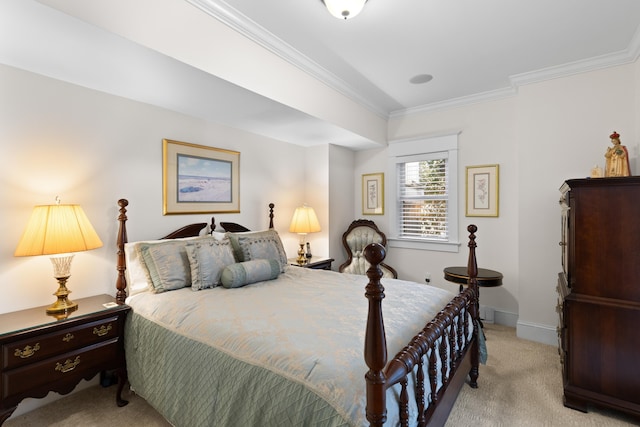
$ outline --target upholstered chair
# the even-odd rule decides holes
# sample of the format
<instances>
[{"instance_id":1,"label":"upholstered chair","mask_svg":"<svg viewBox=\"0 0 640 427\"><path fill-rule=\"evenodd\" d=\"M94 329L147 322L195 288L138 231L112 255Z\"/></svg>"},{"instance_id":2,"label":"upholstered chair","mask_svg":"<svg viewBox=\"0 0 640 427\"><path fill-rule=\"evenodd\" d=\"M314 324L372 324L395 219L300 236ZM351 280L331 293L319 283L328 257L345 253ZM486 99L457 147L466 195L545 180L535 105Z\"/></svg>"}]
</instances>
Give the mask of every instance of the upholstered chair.
<instances>
[{"instance_id":1,"label":"upholstered chair","mask_svg":"<svg viewBox=\"0 0 640 427\"><path fill-rule=\"evenodd\" d=\"M359 219L352 222L342 237L342 241L348 257L347 261L339 266L339 272L344 273L366 275L369 264L364 257L363 251L366 246L371 243L379 243L386 247L386 236L381 232L373 221L363 219ZM380 266L383 273L383 277L393 278L397 278L397 271L383 262Z\"/></svg>"}]
</instances>

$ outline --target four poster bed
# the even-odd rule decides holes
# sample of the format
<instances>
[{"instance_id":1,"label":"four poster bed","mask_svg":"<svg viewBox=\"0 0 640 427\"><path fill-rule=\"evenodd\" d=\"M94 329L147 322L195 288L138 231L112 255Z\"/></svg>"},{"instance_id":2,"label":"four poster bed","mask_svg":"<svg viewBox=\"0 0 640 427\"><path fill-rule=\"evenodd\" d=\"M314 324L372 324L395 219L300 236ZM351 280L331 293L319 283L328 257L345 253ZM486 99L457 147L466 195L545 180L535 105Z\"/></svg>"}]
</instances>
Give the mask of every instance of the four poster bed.
<instances>
[{"instance_id":1,"label":"four poster bed","mask_svg":"<svg viewBox=\"0 0 640 427\"><path fill-rule=\"evenodd\" d=\"M467 376L471 387L477 387L479 356L477 270L475 254L475 226L469 225L469 287L455 295L431 286L394 279L384 279L378 266L385 258L385 248L374 243L365 249L365 257L372 266L364 276L288 266L282 245L273 226L273 203L269 209L269 229L257 232L216 233L213 219L208 233L203 233L207 223L191 224L156 241L128 242L126 225L128 200L121 199L119 216L116 299L133 307L126 323L125 338L128 377L132 390L147 400L174 426L218 425L279 426L443 425ZM362 299L363 290L368 301L368 310Z\"/></svg>"}]
</instances>

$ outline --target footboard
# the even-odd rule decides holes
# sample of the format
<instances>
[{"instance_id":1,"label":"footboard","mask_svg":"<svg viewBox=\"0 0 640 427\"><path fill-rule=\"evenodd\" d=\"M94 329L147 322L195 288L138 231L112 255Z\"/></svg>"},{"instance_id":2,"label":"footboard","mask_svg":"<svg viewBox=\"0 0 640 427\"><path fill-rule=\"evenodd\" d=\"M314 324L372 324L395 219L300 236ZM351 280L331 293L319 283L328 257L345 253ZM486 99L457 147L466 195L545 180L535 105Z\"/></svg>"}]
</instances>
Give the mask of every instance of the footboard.
<instances>
[{"instance_id":1,"label":"footboard","mask_svg":"<svg viewBox=\"0 0 640 427\"><path fill-rule=\"evenodd\" d=\"M367 418L371 426L382 426L386 420L387 409L386 394L387 389L399 383L401 388L399 402L387 402L391 405L399 403L401 426L443 425L468 374L471 387L477 387L479 356L477 321L478 317L477 266L475 254L475 225L470 225L468 270L469 286L459 294L432 320L387 365L387 350L381 304L384 297L384 289L380 282L382 274L378 266L385 256L385 249L382 245L372 244L365 249L365 256L371 267L367 272L369 279L365 295L370 300L365 341L365 361L369 369L365 376L367 387ZM417 409L417 419L409 419L409 400L413 398Z\"/></svg>"}]
</instances>

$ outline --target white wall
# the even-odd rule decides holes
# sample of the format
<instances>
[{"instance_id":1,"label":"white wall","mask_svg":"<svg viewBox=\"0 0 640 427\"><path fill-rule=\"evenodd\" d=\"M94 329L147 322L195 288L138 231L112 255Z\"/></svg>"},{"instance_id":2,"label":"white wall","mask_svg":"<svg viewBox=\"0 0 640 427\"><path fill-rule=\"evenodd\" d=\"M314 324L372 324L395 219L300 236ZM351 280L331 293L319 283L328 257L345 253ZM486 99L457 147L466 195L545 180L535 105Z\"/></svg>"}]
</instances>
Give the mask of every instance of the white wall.
<instances>
[{"instance_id":1,"label":"white wall","mask_svg":"<svg viewBox=\"0 0 640 427\"><path fill-rule=\"evenodd\" d=\"M321 232L308 234L305 240L310 243L312 254L321 257L326 256L329 252L328 243L330 231L329 202L329 168L328 145L307 148L305 153L306 157L305 172L299 183L305 189L304 199L299 201L298 206L304 203L313 208L317 216L321 226Z\"/></svg>"},{"instance_id":2,"label":"white wall","mask_svg":"<svg viewBox=\"0 0 640 427\"><path fill-rule=\"evenodd\" d=\"M0 231L3 236L0 246L0 313L52 303L56 284L48 257L15 258L13 254L34 205L52 203L58 194L64 203L81 204L105 245L101 248L76 255L69 284L74 299L102 293L114 294L118 198L129 198L128 227L130 241L158 237L188 222L208 222L211 214L162 216L162 139L166 138L240 151L240 214L214 214L217 222L226 220L240 222L253 229L267 228L268 202L276 203L275 223L290 257L295 255L297 237L287 231L295 207L304 200L304 185L292 177L303 177L305 173L305 149L203 121L144 104L109 95L6 66L0 65L0 156L3 160L0 176L2 190Z\"/></svg>"},{"instance_id":3,"label":"white wall","mask_svg":"<svg viewBox=\"0 0 640 427\"><path fill-rule=\"evenodd\" d=\"M477 224L478 266L501 271L504 275L504 286L481 290L481 304L496 309L496 321L507 324L517 324L519 336L554 345L557 321L556 306L556 278L560 269L558 189L565 179L587 177L594 163L604 167L604 153L610 144L609 134L616 129L632 155L632 164L637 160L639 141L638 126L640 66L636 63L552 80L521 87L517 95L510 98L440 111L419 113L389 120L389 140L459 132L459 198L461 251L455 254L394 248L388 252L387 261L398 270L401 278L422 281L427 273L431 274L433 285L454 290L455 286L443 280L442 268L452 265L466 265L467 224ZM498 218L465 218L464 199L464 178L466 165L500 164L500 213ZM387 154L385 148L356 153L354 212L360 214L361 174L386 170ZM389 230L388 215L371 218L385 231ZM393 208L393 201L386 199L386 210Z\"/></svg>"},{"instance_id":4,"label":"white wall","mask_svg":"<svg viewBox=\"0 0 640 427\"><path fill-rule=\"evenodd\" d=\"M329 183L329 212L331 231L329 238L329 255L334 258L333 269L337 271L340 265L346 261L347 256L342 243L342 234L348 227L353 220L359 217L353 215L353 211L352 202L355 198L353 189L351 185L355 178L354 169L355 153L348 149L334 145L329 145L329 162L330 166Z\"/></svg>"},{"instance_id":5,"label":"white wall","mask_svg":"<svg viewBox=\"0 0 640 427\"><path fill-rule=\"evenodd\" d=\"M519 165L517 178L519 191L519 234L520 316L519 333L527 338L537 327L546 327L555 334L557 315L555 311L557 274L560 270L560 228L558 203L559 195L558 189L565 179L588 177L594 164L604 165L604 153L611 144L608 136L616 129L622 140L636 161L638 144L637 123L635 65L627 65L545 82L521 88L517 107L518 115L517 138Z\"/></svg>"}]
</instances>

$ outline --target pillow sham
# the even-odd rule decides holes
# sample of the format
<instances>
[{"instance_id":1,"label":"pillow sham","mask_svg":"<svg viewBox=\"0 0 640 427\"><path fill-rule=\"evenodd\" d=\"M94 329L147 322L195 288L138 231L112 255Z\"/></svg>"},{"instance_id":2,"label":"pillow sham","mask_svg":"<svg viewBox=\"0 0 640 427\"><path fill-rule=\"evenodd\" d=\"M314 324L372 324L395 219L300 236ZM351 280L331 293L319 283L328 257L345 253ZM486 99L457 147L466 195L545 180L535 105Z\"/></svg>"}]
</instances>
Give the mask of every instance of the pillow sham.
<instances>
[{"instance_id":1,"label":"pillow sham","mask_svg":"<svg viewBox=\"0 0 640 427\"><path fill-rule=\"evenodd\" d=\"M152 290L157 293L183 288L191 285L191 270L186 250L186 242L178 240L167 240L163 242L153 244L145 243L141 243L138 247L148 271L152 286Z\"/></svg>"},{"instance_id":2,"label":"pillow sham","mask_svg":"<svg viewBox=\"0 0 640 427\"><path fill-rule=\"evenodd\" d=\"M278 261L273 259L257 259L248 261L232 264L224 268L221 275L221 279L222 285L226 288L236 288L257 282L271 280L277 278L280 272L280 265Z\"/></svg>"},{"instance_id":3,"label":"pillow sham","mask_svg":"<svg viewBox=\"0 0 640 427\"><path fill-rule=\"evenodd\" d=\"M138 293L153 290L153 285L147 268L140 252L139 247L143 244L151 245L155 244L164 243L170 240L162 239L164 240L153 240L129 242L124 245L124 249L126 266L125 274L127 282L127 291L128 295L134 295ZM202 236L197 236L188 238L174 239L171 241L181 241L186 243L188 241L202 238Z\"/></svg>"},{"instance_id":4,"label":"pillow sham","mask_svg":"<svg viewBox=\"0 0 640 427\"><path fill-rule=\"evenodd\" d=\"M221 277L223 269L227 266L235 262L230 240L228 236L224 236L220 240L216 237L200 239L195 242L187 244L185 248L187 253L190 267L191 279L191 288L195 291L215 287L221 284Z\"/></svg>"},{"instance_id":5,"label":"pillow sham","mask_svg":"<svg viewBox=\"0 0 640 427\"><path fill-rule=\"evenodd\" d=\"M259 259L272 259L277 261L280 265L280 272L284 272L285 267L287 264L287 258L280 238L277 232L273 229L261 231L234 233L228 233L233 248L236 261L241 262Z\"/></svg>"}]
</instances>

